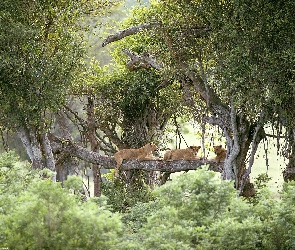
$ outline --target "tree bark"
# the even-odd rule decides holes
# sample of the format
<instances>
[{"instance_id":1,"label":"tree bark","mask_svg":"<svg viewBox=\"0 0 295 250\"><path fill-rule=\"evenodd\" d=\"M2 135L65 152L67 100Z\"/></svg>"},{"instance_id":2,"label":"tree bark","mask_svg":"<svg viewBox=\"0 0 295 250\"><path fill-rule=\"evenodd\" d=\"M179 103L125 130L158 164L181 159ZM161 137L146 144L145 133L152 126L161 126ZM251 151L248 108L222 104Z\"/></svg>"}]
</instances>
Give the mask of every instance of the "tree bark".
<instances>
[{"instance_id":1,"label":"tree bark","mask_svg":"<svg viewBox=\"0 0 295 250\"><path fill-rule=\"evenodd\" d=\"M161 67L161 66L157 64L155 58L152 57L146 54L141 56L137 55L136 53L132 52L127 49L124 49L123 52L130 57L130 61L126 64L126 67L131 71L137 70L140 69L152 69L150 68L160 69Z\"/></svg>"},{"instance_id":2,"label":"tree bark","mask_svg":"<svg viewBox=\"0 0 295 250\"><path fill-rule=\"evenodd\" d=\"M158 25L158 23L145 23L143 24L142 24L135 26L119 31L113 35L109 36L103 41L102 46L103 47L115 41L121 40L123 38L127 36L133 35L146 29L149 29L151 26Z\"/></svg>"},{"instance_id":3,"label":"tree bark","mask_svg":"<svg viewBox=\"0 0 295 250\"><path fill-rule=\"evenodd\" d=\"M55 160L53 155L51 146L50 142L48 138L48 134L46 132L42 137L42 146L44 151L45 157L45 164L46 168L50 169L51 171L56 172L55 164ZM52 178L53 181L56 181L56 173Z\"/></svg>"},{"instance_id":4,"label":"tree bark","mask_svg":"<svg viewBox=\"0 0 295 250\"><path fill-rule=\"evenodd\" d=\"M24 146L32 164L33 169L42 169L45 167L44 166L42 162L42 154L40 145L38 141L35 133L33 129L26 127L28 126L23 125L23 126L18 128L17 131L18 135L20 138Z\"/></svg>"},{"instance_id":5,"label":"tree bark","mask_svg":"<svg viewBox=\"0 0 295 250\"><path fill-rule=\"evenodd\" d=\"M51 139L52 135L48 134L49 139L51 143L52 151L55 156L56 160L56 164L57 180L58 181L62 183L66 180L68 175L72 175L77 174L78 170L77 172L78 163L72 156L69 152L65 152L61 150L55 150L56 144ZM58 125L58 132L62 137L65 140L71 140L71 135L70 130L66 121L65 114L61 111L59 111L56 115L56 121Z\"/></svg>"},{"instance_id":6,"label":"tree bark","mask_svg":"<svg viewBox=\"0 0 295 250\"><path fill-rule=\"evenodd\" d=\"M97 140L96 139L96 130L94 112L94 102L93 98L89 97L88 96L87 113L88 135L88 139L91 147L91 151L95 152L99 149ZM98 164L94 163L92 165L93 176L94 188L94 196L96 197L100 197L101 195L101 182L102 182L100 169Z\"/></svg>"}]
</instances>

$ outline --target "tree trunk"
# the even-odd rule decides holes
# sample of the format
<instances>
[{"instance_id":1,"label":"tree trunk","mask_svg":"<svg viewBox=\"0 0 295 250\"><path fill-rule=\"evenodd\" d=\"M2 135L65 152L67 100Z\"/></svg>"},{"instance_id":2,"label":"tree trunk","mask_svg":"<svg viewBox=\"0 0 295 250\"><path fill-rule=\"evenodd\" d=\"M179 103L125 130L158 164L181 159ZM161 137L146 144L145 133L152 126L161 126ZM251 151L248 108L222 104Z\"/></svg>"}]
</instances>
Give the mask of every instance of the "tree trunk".
<instances>
[{"instance_id":1,"label":"tree trunk","mask_svg":"<svg viewBox=\"0 0 295 250\"><path fill-rule=\"evenodd\" d=\"M55 161L52 151L51 145L49 139L48 140L48 135L46 132L42 137L42 146L44 151L45 157L45 164L46 168L50 169L51 171L56 172ZM52 178L53 181L56 181L56 173Z\"/></svg>"},{"instance_id":2,"label":"tree trunk","mask_svg":"<svg viewBox=\"0 0 295 250\"><path fill-rule=\"evenodd\" d=\"M289 161L287 167L284 169L283 174L284 182L295 181L295 127L289 132L288 137L288 141L290 145L290 151L288 155L287 153L287 157L289 158Z\"/></svg>"},{"instance_id":3,"label":"tree trunk","mask_svg":"<svg viewBox=\"0 0 295 250\"><path fill-rule=\"evenodd\" d=\"M88 96L87 113L88 134L88 139L90 143L91 149L91 151L96 152L98 151L99 147L98 143L96 139L96 131L94 111L94 102L93 98L89 97ZM101 182L102 182L100 169L98 164L94 163L95 164L92 164L93 177L94 187L94 196L96 197L100 197L101 195Z\"/></svg>"},{"instance_id":4,"label":"tree trunk","mask_svg":"<svg viewBox=\"0 0 295 250\"><path fill-rule=\"evenodd\" d=\"M36 169L40 169L47 168L54 172L56 172L54 156L53 155L51 146L50 142L48 138L48 134L46 133L43 134L41 139L41 143L37 140L38 136L36 134L35 129L30 128L27 126L23 126L18 128L17 132L24 146L32 164L32 168ZM52 178L53 181L56 181L56 175L53 175Z\"/></svg>"},{"instance_id":5,"label":"tree trunk","mask_svg":"<svg viewBox=\"0 0 295 250\"><path fill-rule=\"evenodd\" d=\"M24 146L32 164L33 169L43 169L44 167L43 163L42 162L42 153L40 148L41 148L34 131L32 128L28 128L27 126L23 125L23 126L18 128L17 131L18 135L20 138Z\"/></svg>"},{"instance_id":6,"label":"tree trunk","mask_svg":"<svg viewBox=\"0 0 295 250\"><path fill-rule=\"evenodd\" d=\"M245 120L244 120L237 116L236 112L234 107L232 105L231 110L231 128L230 133L231 131L232 136L229 135L229 131L224 132L228 135L226 136L227 146L227 157L225 161L224 167L224 171L223 175L225 179L231 180L235 180L235 188L242 191L244 187L241 187L242 184L244 185L250 182L249 175L244 177L244 182L242 183L242 178L245 173L246 169L246 159L247 155L251 142L252 137L249 123ZM254 189L253 192L250 196L254 195Z\"/></svg>"},{"instance_id":7,"label":"tree trunk","mask_svg":"<svg viewBox=\"0 0 295 250\"><path fill-rule=\"evenodd\" d=\"M250 183L249 172L252 166L248 168L248 173L246 170L246 158L253 138L255 125L251 125L246 119L237 114L234 105L227 106L221 102L220 98L216 94L209 86L207 86L201 77L192 71L187 71L188 66L181 62L180 64L184 70L185 67L185 72L192 82L195 90L199 93L206 103L208 110L213 114L209 117L204 117L204 122L219 126L222 130L226 139L227 149L227 156L224 163L223 174L222 173L224 179L235 181L235 188L240 191L241 194L251 196L255 193L254 186L248 184ZM182 83L186 99L188 98L187 102L189 103L193 100L192 95L190 92L188 83ZM249 188L249 185L253 187L252 189L247 191L247 194L243 191L245 187ZM262 137L255 138L260 141Z\"/></svg>"},{"instance_id":8,"label":"tree trunk","mask_svg":"<svg viewBox=\"0 0 295 250\"><path fill-rule=\"evenodd\" d=\"M65 152L62 150L52 150L56 152L55 153L56 163L55 161L57 175L56 177L57 181L63 183L65 179L66 180L68 175L73 175L78 173L78 163L69 152ZM57 131L61 136L63 141L66 140L71 140L71 136L70 131L68 125L66 121L65 114L60 111L56 114L56 120L58 127L58 131ZM54 143L51 138L50 139L51 143ZM51 137L51 134L48 136Z\"/></svg>"}]
</instances>

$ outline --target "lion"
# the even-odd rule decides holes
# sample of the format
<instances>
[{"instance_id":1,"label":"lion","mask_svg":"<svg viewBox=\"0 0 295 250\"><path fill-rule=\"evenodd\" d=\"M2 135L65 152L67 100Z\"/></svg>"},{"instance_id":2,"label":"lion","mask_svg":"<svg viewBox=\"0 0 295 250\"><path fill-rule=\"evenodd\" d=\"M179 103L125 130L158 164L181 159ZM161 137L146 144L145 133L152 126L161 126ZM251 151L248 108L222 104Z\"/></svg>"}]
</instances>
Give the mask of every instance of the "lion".
<instances>
[{"instance_id":1,"label":"lion","mask_svg":"<svg viewBox=\"0 0 295 250\"><path fill-rule=\"evenodd\" d=\"M149 160L154 160L155 158L152 153L152 151L154 151L158 149L158 148L153 142L149 142L151 143L148 143L144 146L140 148L136 149L130 148L132 149L124 149L120 150L114 154L114 158L115 158L117 164L115 170L115 177L118 177L118 174L119 168L121 165L124 159L126 160L133 159L137 159L138 161Z\"/></svg>"},{"instance_id":2,"label":"lion","mask_svg":"<svg viewBox=\"0 0 295 250\"><path fill-rule=\"evenodd\" d=\"M164 155L164 161L175 160L196 160L201 158L197 156L196 155L201 147L199 146L191 146L185 149L175 149L166 151Z\"/></svg>"},{"instance_id":3,"label":"lion","mask_svg":"<svg viewBox=\"0 0 295 250\"><path fill-rule=\"evenodd\" d=\"M216 154L216 158L215 156L214 160L216 163L224 162L226 157L227 150L226 149L221 146L223 145L218 145L220 146L213 146L214 150L214 153Z\"/></svg>"}]
</instances>

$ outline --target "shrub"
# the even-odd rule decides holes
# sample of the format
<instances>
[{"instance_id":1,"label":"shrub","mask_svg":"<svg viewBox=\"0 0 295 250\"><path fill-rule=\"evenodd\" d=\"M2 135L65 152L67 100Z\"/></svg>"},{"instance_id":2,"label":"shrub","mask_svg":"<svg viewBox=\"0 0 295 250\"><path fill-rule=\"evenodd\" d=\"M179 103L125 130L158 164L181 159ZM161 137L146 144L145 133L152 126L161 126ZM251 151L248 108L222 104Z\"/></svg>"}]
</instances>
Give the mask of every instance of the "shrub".
<instances>
[{"instance_id":1,"label":"shrub","mask_svg":"<svg viewBox=\"0 0 295 250\"><path fill-rule=\"evenodd\" d=\"M1 189L0 198L0 248L17 249L116 249L116 244L119 238L122 227L120 217L118 214L110 212L104 205L105 201L90 200L86 202L82 202L79 196L71 194L58 183L53 182L49 179L42 179L38 173L31 171L25 166L21 166L17 164L13 164L8 168L0 168L1 174L0 185Z\"/></svg>"},{"instance_id":2,"label":"shrub","mask_svg":"<svg viewBox=\"0 0 295 250\"><path fill-rule=\"evenodd\" d=\"M129 213L125 215L125 220L129 215L128 226L137 229L126 235L126 240L120 245L121 249L159 249L163 250L178 249L182 250L191 249L258 249L262 246L263 238L262 231L263 225L258 216L253 209L253 205L246 202L241 198L237 196L237 192L233 187L233 183L228 181L221 180L220 175L204 169L201 169L183 174L155 190L156 200L145 204L146 205L139 204L130 209ZM141 215L139 208L144 209ZM138 213L138 217L134 216ZM132 219L133 223L129 223Z\"/></svg>"}]
</instances>

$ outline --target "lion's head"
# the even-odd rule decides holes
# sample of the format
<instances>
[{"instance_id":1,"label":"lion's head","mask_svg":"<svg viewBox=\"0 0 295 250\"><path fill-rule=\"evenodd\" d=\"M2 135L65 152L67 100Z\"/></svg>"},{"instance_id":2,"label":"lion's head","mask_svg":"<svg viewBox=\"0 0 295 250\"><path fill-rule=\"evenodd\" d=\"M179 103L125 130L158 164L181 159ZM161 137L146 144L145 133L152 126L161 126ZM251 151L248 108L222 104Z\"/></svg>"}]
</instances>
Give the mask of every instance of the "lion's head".
<instances>
[{"instance_id":1,"label":"lion's head","mask_svg":"<svg viewBox=\"0 0 295 250\"><path fill-rule=\"evenodd\" d=\"M193 152L197 153L201 147L202 146L191 146L189 147Z\"/></svg>"},{"instance_id":2,"label":"lion's head","mask_svg":"<svg viewBox=\"0 0 295 250\"><path fill-rule=\"evenodd\" d=\"M214 152L216 155L220 155L219 154L224 152L226 150L221 146L223 145L218 145L220 146L213 146L214 150Z\"/></svg>"},{"instance_id":3,"label":"lion's head","mask_svg":"<svg viewBox=\"0 0 295 250\"><path fill-rule=\"evenodd\" d=\"M146 149L150 151L154 151L158 149L158 147L152 142L149 143L144 146L145 148Z\"/></svg>"}]
</instances>

